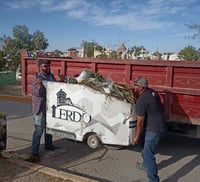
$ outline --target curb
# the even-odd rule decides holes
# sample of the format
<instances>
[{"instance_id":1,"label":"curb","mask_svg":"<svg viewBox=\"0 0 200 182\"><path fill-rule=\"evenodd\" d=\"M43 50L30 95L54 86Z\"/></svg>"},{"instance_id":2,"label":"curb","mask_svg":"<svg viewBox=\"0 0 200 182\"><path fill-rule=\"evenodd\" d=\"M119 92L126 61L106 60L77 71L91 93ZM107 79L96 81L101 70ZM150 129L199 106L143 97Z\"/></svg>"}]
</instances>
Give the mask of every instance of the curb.
<instances>
[{"instance_id":1,"label":"curb","mask_svg":"<svg viewBox=\"0 0 200 182\"><path fill-rule=\"evenodd\" d=\"M32 102L32 98L30 97L17 96L5 95L0 95L0 99L4 99L13 101L22 102Z\"/></svg>"},{"instance_id":2,"label":"curb","mask_svg":"<svg viewBox=\"0 0 200 182\"><path fill-rule=\"evenodd\" d=\"M27 175L28 175L34 173L42 173L47 175L48 176L53 176L51 177L56 178L62 181L71 182L98 182L98 181L84 177L72 174L62 171L61 171L44 166L41 165L28 162L16 159L17 160L11 159L6 159L7 161L16 165L20 165L20 166L28 168L29 170ZM31 173L30 174L30 169L31 171Z\"/></svg>"}]
</instances>

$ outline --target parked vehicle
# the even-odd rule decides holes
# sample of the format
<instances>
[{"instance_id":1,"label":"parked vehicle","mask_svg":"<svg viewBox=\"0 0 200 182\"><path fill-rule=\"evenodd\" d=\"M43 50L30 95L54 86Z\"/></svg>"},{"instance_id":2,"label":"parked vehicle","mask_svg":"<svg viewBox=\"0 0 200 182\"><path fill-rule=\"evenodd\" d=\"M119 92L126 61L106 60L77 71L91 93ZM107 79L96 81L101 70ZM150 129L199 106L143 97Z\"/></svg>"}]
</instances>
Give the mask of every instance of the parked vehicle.
<instances>
[{"instance_id":1,"label":"parked vehicle","mask_svg":"<svg viewBox=\"0 0 200 182\"><path fill-rule=\"evenodd\" d=\"M149 87L151 87L158 91L164 107L166 118L169 124L170 131L175 131L181 134L194 137L200 137L200 65L200 61L168 61L146 60L110 59L92 58L84 58L76 57L75 54L71 54L71 57L40 57L34 58L28 57L27 51L21 51L22 75L22 95L31 97L31 82L36 72L38 72L37 64L40 59L47 59L51 61L52 71L58 80L60 75L66 75L70 77L73 77L80 74L83 69L87 69L95 73L99 73L105 77L109 77L115 82L133 84L133 80L138 76L145 76L149 81Z\"/></svg>"}]
</instances>

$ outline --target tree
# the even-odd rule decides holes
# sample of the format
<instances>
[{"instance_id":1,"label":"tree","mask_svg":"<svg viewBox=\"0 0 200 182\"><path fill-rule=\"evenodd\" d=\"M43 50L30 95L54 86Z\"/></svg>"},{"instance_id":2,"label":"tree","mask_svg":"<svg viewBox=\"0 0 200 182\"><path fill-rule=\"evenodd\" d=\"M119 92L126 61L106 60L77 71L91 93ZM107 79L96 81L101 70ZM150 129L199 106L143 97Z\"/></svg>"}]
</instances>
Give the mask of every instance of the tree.
<instances>
[{"instance_id":1,"label":"tree","mask_svg":"<svg viewBox=\"0 0 200 182\"><path fill-rule=\"evenodd\" d=\"M20 62L20 58L18 44L20 42L13 39L10 37L8 37L4 35L3 40L2 51L4 55L4 59L7 61L4 61L4 65L1 65L4 67L1 69L5 69L6 66L9 70L16 70L18 67Z\"/></svg>"},{"instance_id":2,"label":"tree","mask_svg":"<svg viewBox=\"0 0 200 182\"><path fill-rule=\"evenodd\" d=\"M96 51L97 50L102 51L103 49L104 48L94 41L90 42L84 41L83 40L82 45L84 48L84 56L90 57L94 57L94 47Z\"/></svg>"},{"instance_id":3,"label":"tree","mask_svg":"<svg viewBox=\"0 0 200 182\"><path fill-rule=\"evenodd\" d=\"M200 24L193 23L191 24L186 24L186 25L188 28L196 31L196 33L195 33L191 36L189 36L189 38L194 39L199 39L200 37Z\"/></svg>"},{"instance_id":4,"label":"tree","mask_svg":"<svg viewBox=\"0 0 200 182\"><path fill-rule=\"evenodd\" d=\"M5 55L5 57L7 61L5 65L3 66L7 65L9 66L9 70L16 70L18 67L20 63L20 51L21 49L25 49L29 51L42 50L40 49L44 50L49 46L48 41L45 37L43 33L39 31L36 31L32 36L29 32L29 29L24 25L16 25L13 29L13 38L12 38L8 36L4 35L3 38L0 38L0 45L1 51L3 51Z\"/></svg>"},{"instance_id":5,"label":"tree","mask_svg":"<svg viewBox=\"0 0 200 182\"><path fill-rule=\"evenodd\" d=\"M0 50L2 50L3 42L4 41L3 38L0 37Z\"/></svg>"},{"instance_id":6,"label":"tree","mask_svg":"<svg viewBox=\"0 0 200 182\"><path fill-rule=\"evenodd\" d=\"M200 60L200 55L199 50L197 50L193 47L189 45L190 46L185 47L184 49L179 52L179 56L181 60L182 59L188 61L195 61Z\"/></svg>"},{"instance_id":7,"label":"tree","mask_svg":"<svg viewBox=\"0 0 200 182\"><path fill-rule=\"evenodd\" d=\"M29 29L24 25L16 25L13 29L13 33L14 41L16 42L18 49L24 49L31 50L31 43L32 35L28 33Z\"/></svg>"},{"instance_id":8,"label":"tree","mask_svg":"<svg viewBox=\"0 0 200 182\"><path fill-rule=\"evenodd\" d=\"M84 43L84 47L85 53L87 56L88 57L93 57L94 55L94 46L98 45L94 42L89 42L85 41Z\"/></svg>"},{"instance_id":9,"label":"tree","mask_svg":"<svg viewBox=\"0 0 200 182\"><path fill-rule=\"evenodd\" d=\"M147 50L143 47L145 46L134 46L130 48L129 51L130 54L134 53L134 54L137 58L141 53L142 50L145 51Z\"/></svg>"},{"instance_id":10,"label":"tree","mask_svg":"<svg viewBox=\"0 0 200 182\"><path fill-rule=\"evenodd\" d=\"M48 45L48 40L47 40L42 32L38 31L37 31L33 34L32 39L32 50L44 50L48 47L49 43Z\"/></svg>"},{"instance_id":11,"label":"tree","mask_svg":"<svg viewBox=\"0 0 200 182\"><path fill-rule=\"evenodd\" d=\"M6 61L4 57L5 57L5 55L3 51L1 49L0 51L0 71L5 71L5 69Z\"/></svg>"},{"instance_id":12,"label":"tree","mask_svg":"<svg viewBox=\"0 0 200 182\"><path fill-rule=\"evenodd\" d=\"M18 52L20 49L19 47L22 47L19 45L19 41L11 38L11 37L8 36L8 37L4 35L3 40L2 50L3 50L6 55L12 55Z\"/></svg>"}]
</instances>

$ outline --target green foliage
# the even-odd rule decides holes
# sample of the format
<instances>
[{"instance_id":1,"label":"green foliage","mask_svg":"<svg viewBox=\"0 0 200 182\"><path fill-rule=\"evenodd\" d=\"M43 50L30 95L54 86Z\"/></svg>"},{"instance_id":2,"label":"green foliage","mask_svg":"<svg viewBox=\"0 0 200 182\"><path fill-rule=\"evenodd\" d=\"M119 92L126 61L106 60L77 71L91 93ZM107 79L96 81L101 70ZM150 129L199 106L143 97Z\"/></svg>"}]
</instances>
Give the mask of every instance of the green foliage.
<instances>
[{"instance_id":1,"label":"green foliage","mask_svg":"<svg viewBox=\"0 0 200 182\"><path fill-rule=\"evenodd\" d=\"M141 50L146 51L146 48L145 50L144 46L134 46L130 48L129 51L131 55L134 51L134 55L136 56L139 56L141 54Z\"/></svg>"},{"instance_id":2,"label":"green foliage","mask_svg":"<svg viewBox=\"0 0 200 182\"><path fill-rule=\"evenodd\" d=\"M88 57L93 57L94 55L94 46L98 45L94 42L89 42L85 41L84 43L84 47L85 53L87 56Z\"/></svg>"},{"instance_id":3,"label":"green foliage","mask_svg":"<svg viewBox=\"0 0 200 182\"><path fill-rule=\"evenodd\" d=\"M97 50L102 51L103 49L104 48L94 41L90 42L84 41L82 43L82 47L84 47L84 57L94 57L94 49Z\"/></svg>"},{"instance_id":4,"label":"green foliage","mask_svg":"<svg viewBox=\"0 0 200 182\"><path fill-rule=\"evenodd\" d=\"M30 50L31 48L31 43L32 35L28 33L29 29L24 25L16 25L13 29L13 35L14 39L13 40L16 44L17 45L17 49L25 49Z\"/></svg>"},{"instance_id":5,"label":"green foliage","mask_svg":"<svg viewBox=\"0 0 200 182\"><path fill-rule=\"evenodd\" d=\"M0 51L0 72L3 71L5 71L5 66L3 65L6 65L6 60L4 59L5 55L3 51Z\"/></svg>"},{"instance_id":6,"label":"green foliage","mask_svg":"<svg viewBox=\"0 0 200 182\"><path fill-rule=\"evenodd\" d=\"M190 46L185 47L183 50L182 49L179 53L179 57L184 60L187 61L195 61L200 60L200 53L198 49L197 51L194 47Z\"/></svg>"},{"instance_id":7,"label":"green foliage","mask_svg":"<svg viewBox=\"0 0 200 182\"><path fill-rule=\"evenodd\" d=\"M32 47L33 45L32 50L36 51L34 50L44 50L48 47L49 43L48 45L48 40L47 40L42 32L38 31L37 31L33 34L32 39Z\"/></svg>"},{"instance_id":8,"label":"green foliage","mask_svg":"<svg viewBox=\"0 0 200 182\"><path fill-rule=\"evenodd\" d=\"M16 25L13 29L13 38L10 37L5 35L1 38L0 39L0 50L4 53L1 53L0 58L1 63L0 61L1 70L3 70L7 68L8 65L8 70L15 70L19 67L20 63L20 52L23 48L29 51L44 50L49 46L48 41L45 37L43 33L39 31L34 32L32 36L29 32L29 29L24 25Z\"/></svg>"}]
</instances>

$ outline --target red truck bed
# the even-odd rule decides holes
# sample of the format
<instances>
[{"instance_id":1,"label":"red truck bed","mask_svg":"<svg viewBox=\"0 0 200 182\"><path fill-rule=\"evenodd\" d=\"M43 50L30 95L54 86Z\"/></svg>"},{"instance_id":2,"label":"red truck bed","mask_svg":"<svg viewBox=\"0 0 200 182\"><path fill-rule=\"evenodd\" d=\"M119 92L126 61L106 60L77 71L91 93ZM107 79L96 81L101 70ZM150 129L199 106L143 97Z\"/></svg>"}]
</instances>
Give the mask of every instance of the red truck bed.
<instances>
[{"instance_id":1,"label":"red truck bed","mask_svg":"<svg viewBox=\"0 0 200 182\"><path fill-rule=\"evenodd\" d=\"M40 57L34 58L29 57L26 51L21 51L22 75L22 95L27 96L31 96L31 86L32 80L38 70L37 64L39 59L47 59L51 61L51 65L52 71L58 80L60 75L64 75L71 77L79 75L84 68L92 71L96 73L99 73L105 77L110 77L114 81L120 83L129 83L133 86L133 80L138 76L145 76L149 81L149 86L157 90L161 97L164 107L167 121L172 121L197 125L200 125L200 61L176 61L136 60L107 59L91 58L82 58L73 56L71 57L60 57L44 58Z\"/></svg>"}]
</instances>

